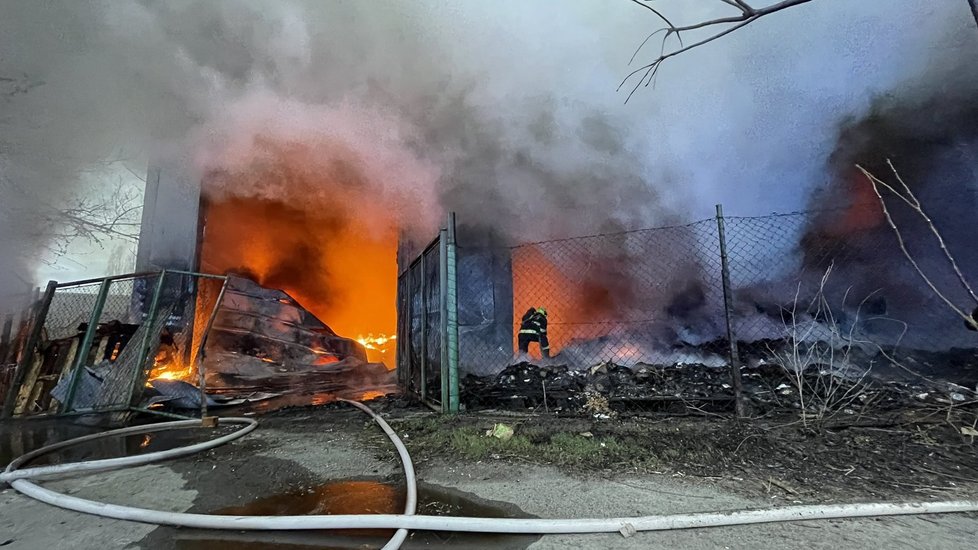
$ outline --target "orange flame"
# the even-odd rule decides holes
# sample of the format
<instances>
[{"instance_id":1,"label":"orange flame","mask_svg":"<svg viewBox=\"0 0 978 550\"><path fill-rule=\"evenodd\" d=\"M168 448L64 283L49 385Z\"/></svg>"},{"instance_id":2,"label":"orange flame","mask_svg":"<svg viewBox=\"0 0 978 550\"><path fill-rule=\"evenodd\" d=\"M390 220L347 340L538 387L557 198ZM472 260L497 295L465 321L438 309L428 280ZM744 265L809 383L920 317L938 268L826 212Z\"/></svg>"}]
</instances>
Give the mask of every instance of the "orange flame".
<instances>
[{"instance_id":1,"label":"orange flame","mask_svg":"<svg viewBox=\"0 0 978 550\"><path fill-rule=\"evenodd\" d=\"M205 205L205 226L201 255L202 269L209 272L231 272L252 278L265 287L282 289L341 336L367 334L368 360L394 365L394 347L387 342L372 341L368 338L385 339L396 327L396 257L397 235L393 229L380 234L364 231L359 221L337 211L338 203L362 204L368 210L359 215L383 218L383 213L370 211L363 197L344 197L339 188L336 195L325 195L322 190L336 186L327 181L300 181L304 176L286 182L298 193L308 192L292 201L252 197L225 197Z\"/></svg>"},{"instance_id":2,"label":"orange flame","mask_svg":"<svg viewBox=\"0 0 978 550\"><path fill-rule=\"evenodd\" d=\"M167 352L167 350L161 349L157 354L154 361L154 365L150 373L148 383L158 379L167 380L174 380L191 381L193 374L193 370L192 366L184 366L180 360Z\"/></svg>"}]
</instances>

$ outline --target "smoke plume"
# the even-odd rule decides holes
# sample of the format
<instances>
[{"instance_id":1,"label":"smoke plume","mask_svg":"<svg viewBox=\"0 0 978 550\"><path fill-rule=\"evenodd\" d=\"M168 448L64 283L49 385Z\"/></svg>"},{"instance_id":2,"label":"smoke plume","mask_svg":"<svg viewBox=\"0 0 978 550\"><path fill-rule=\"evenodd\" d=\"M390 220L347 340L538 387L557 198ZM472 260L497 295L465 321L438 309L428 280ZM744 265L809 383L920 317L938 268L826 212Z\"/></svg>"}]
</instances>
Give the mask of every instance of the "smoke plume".
<instances>
[{"instance_id":1,"label":"smoke plume","mask_svg":"<svg viewBox=\"0 0 978 550\"><path fill-rule=\"evenodd\" d=\"M726 202L728 212L751 214L802 206L811 187L823 180L837 125L846 116L861 117L870 107L869 96L900 87L907 78L938 62L944 49L974 49L974 39L964 38L966 8L951 2L821 0L774 17L666 64L654 89L643 90L627 105L615 88L634 49L655 22L630 2L454 2L338 1L66 0L59 2L7 2L0 18L0 181L1 295L17 288L17 277L31 279L38 253L48 241L38 209L58 209L59 200L78 190L80 173L115 158L137 167L162 154L189 159L209 201L239 198L308 205L346 228L354 217L360 230L379 237L403 229L425 232L453 209L465 223L498 226L512 241L529 241L663 224L704 215L715 202ZM699 19L705 8L676 7L676 21Z\"/></svg>"}]
</instances>

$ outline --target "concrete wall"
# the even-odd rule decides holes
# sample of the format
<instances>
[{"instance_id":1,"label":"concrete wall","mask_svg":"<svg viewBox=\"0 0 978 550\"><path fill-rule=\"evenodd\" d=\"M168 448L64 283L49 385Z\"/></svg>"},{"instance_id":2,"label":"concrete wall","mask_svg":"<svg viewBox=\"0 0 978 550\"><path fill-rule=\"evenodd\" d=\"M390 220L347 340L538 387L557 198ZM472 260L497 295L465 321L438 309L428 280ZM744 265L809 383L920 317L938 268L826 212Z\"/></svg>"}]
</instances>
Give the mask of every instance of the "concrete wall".
<instances>
[{"instance_id":1,"label":"concrete wall","mask_svg":"<svg viewBox=\"0 0 978 550\"><path fill-rule=\"evenodd\" d=\"M158 161L150 165L148 171L136 266L136 271L146 271L164 268L171 269L196 270L197 256L200 191L199 181L189 175L184 163L173 161Z\"/></svg>"}]
</instances>

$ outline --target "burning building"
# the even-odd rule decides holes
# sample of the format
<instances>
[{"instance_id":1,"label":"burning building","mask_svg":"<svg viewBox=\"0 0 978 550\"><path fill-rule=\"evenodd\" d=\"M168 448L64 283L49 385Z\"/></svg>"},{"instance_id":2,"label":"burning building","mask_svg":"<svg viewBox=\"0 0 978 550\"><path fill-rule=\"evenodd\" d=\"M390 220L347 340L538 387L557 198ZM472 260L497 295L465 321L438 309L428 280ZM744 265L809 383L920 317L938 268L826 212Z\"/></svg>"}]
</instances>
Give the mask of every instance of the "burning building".
<instances>
[{"instance_id":1,"label":"burning building","mask_svg":"<svg viewBox=\"0 0 978 550\"><path fill-rule=\"evenodd\" d=\"M350 380L363 378L364 385L374 387L383 376L369 365L385 365L385 372L394 368L396 267L396 233L367 231L357 224L352 201L362 199L345 187L357 185L351 171L312 175L301 172L305 165L293 162L285 154L278 164L248 175L289 188L294 196L271 198L257 194L226 194L213 191L218 185L247 185L233 180L239 176L230 172L212 173L198 184L183 176L187 169L177 163L157 166L149 171L137 270L153 270L162 268L232 275L207 340L207 387L218 390L309 388L316 374L341 373ZM151 377L192 381L194 359L186 353L169 353L163 345ZM196 297L194 331L200 332L214 303L214 289L204 298L202 284ZM334 189L328 197L315 192L322 187Z\"/></svg>"}]
</instances>

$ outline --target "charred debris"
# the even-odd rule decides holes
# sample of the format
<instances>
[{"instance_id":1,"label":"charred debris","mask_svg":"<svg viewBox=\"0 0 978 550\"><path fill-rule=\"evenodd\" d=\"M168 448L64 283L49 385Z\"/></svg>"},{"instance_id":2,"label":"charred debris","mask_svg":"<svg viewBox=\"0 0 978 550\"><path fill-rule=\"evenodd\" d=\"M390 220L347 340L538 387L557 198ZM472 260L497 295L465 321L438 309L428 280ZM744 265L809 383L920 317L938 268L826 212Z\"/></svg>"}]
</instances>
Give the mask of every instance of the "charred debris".
<instances>
[{"instance_id":1,"label":"charred debris","mask_svg":"<svg viewBox=\"0 0 978 550\"><path fill-rule=\"evenodd\" d=\"M789 339L740 342L742 387L752 415L776 414L780 412L805 413L812 416L838 415L856 417L916 408L978 404L978 352L974 349L954 349L938 352L905 349L893 354L880 350L873 352L857 349L836 350L835 361L812 360L809 345L828 349L825 342L807 344L800 350L794 349ZM685 356L704 360L665 365L641 362L628 366L605 361L587 368L572 368L558 359L537 363L525 361L508 366L499 373L487 376L466 375L462 380L461 399L466 408L548 412L560 415L607 417L618 415L667 414L708 414L733 412L735 400L729 368L709 359L721 358L728 346L727 340L718 340L680 350ZM793 359L801 355L810 359L802 362Z\"/></svg>"}]
</instances>

